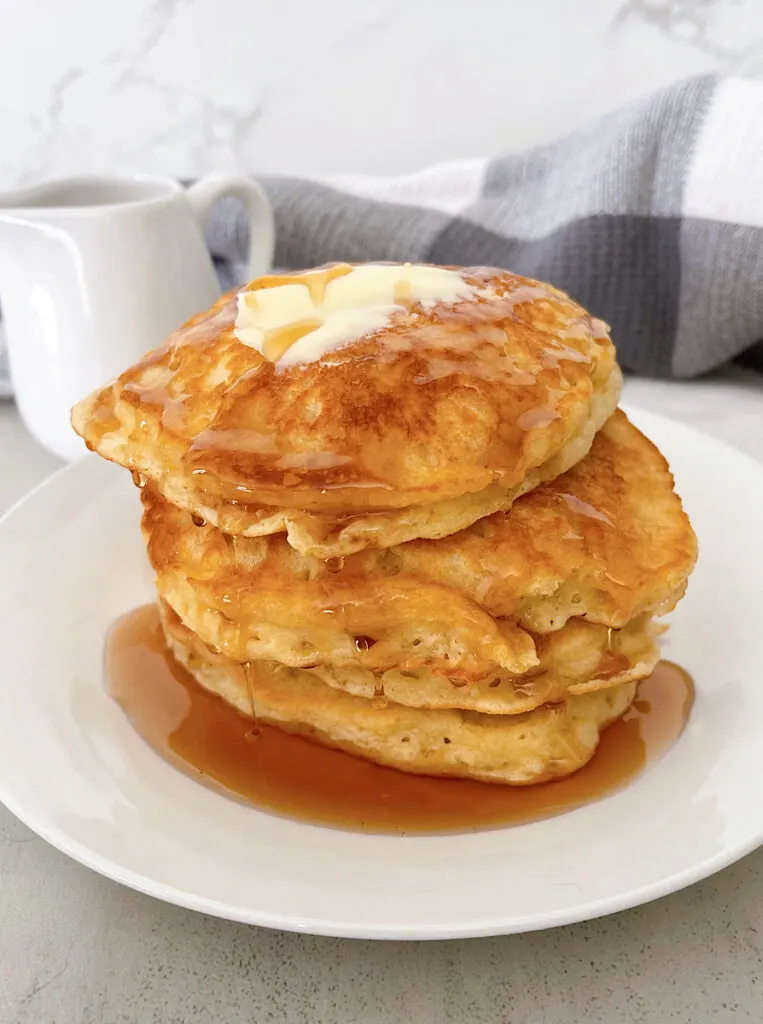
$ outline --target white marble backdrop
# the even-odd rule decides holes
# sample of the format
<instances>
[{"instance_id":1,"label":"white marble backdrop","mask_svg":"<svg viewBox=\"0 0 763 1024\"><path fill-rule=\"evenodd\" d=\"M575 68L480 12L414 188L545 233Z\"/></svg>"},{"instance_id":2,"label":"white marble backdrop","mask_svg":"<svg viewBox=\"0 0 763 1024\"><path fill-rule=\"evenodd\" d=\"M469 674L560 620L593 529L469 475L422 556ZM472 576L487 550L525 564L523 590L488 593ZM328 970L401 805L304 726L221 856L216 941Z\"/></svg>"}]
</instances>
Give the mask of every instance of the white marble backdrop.
<instances>
[{"instance_id":1,"label":"white marble backdrop","mask_svg":"<svg viewBox=\"0 0 763 1024\"><path fill-rule=\"evenodd\" d=\"M244 168L253 171L394 173L446 158L516 149L557 136L586 119L679 77L714 70L763 77L763 1L755 0L192 0L0 0L0 187L81 171L140 171L195 175L211 169Z\"/></svg>"}]
</instances>

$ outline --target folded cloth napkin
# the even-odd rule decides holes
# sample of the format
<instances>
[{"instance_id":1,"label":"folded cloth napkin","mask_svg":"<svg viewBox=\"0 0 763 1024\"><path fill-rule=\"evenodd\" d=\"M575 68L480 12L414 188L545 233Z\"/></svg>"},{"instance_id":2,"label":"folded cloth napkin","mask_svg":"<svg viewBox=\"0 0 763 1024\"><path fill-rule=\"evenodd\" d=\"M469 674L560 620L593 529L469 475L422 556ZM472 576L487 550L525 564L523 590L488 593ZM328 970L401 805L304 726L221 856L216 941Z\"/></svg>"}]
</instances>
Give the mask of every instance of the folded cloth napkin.
<instances>
[{"instance_id":1,"label":"folded cloth napkin","mask_svg":"<svg viewBox=\"0 0 763 1024\"><path fill-rule=\"evenodd\" d=\"M621 363L629 370L646 375L688 377L703 373L751 349L763 336L763 83L727 78L703 77L685 81L599 119L558 142L520 154L451 162L405 176L386 178L347 175L324 180L272 176L260 179L274 206L277 225L276 265L283 268L305 267L330 261L393 260L504 267L554 283L610 324ZM237 202L218 203L209 226L208 241L224 288L244 281L247 221Z\"/></svg>"}]
</instances>

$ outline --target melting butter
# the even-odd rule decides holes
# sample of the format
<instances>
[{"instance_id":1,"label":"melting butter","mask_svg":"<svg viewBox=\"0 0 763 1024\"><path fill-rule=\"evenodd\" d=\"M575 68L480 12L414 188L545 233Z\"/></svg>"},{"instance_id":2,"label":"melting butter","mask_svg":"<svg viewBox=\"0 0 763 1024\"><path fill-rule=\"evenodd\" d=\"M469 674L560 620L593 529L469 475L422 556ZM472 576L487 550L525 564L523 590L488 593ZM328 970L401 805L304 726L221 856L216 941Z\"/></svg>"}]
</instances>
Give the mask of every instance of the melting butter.
<instances>
[{"instance_id":1,"label":"melting butter","mask_svg":"<svg viewBox=\"0 0 763 1024\"><path fill-rule=\"evenodd\" d=\"M413 302L429 308L437 303L450 304L482 294L455 271L433 266L410 264L395 265L369 264L353 267L347 264L339 264L333 267L297 275L273 276L259 279L239 293L235 334L240 342L257 350L267 359L284 367L317 360L327 353L388 325L393 315Z\"/></svg>"}]
</instances>

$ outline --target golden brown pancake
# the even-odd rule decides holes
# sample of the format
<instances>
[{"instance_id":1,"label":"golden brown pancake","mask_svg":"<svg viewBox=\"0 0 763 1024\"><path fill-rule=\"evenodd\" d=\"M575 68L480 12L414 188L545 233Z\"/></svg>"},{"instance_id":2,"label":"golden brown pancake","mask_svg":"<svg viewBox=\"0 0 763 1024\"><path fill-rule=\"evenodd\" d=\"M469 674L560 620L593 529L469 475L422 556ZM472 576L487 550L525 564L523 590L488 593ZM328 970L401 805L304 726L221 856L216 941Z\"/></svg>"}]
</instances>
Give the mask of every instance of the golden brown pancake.
<instances>
[{"instance_id":1,"label":"golden brown pancake","mask_svg":"<svg viewBox=\"0 0 763 1024\"><path fill-rule=\"evenodd\" d=\"M509 715L527 712L547 703L557 703L573 696L640 680L650 675L659 659L657 637L661 630L649 616L641 616L619 630L612 630L576 619L571 620L561 629L545 636L533 635L539 662L536 667L521 675L500 671L494 677L463 684L426 668L406 672L395 668L379 674L356 665L325 664L306 669L331 686L367 699L383 699L413 708L470 710L486 714Z\"/></svg>"},{"instance_id":2,"label":"golden brown pancake","mask_svg":"<svg viewBox=\"0 0 763 1024\"><path fill-rule=\"evenodd\" d=\"M311 362L281 369L235 337L236 296L228 295L109 385L74 408L72 422L91 448L148 480L171 502L236 535L260 535L286 530L293 546L320 557L398 543L418 536L442 537L510 504L518 495L564 471L585 455L597 430L616 406L621 384L613 347L602 325L557 289L501 270L470 268L459 272L482 296L426 308L415 301L394 314L389 324Z\"/></svg>"},{"instance_id":3,"label":"golden brown pancake","mask_svg":"<svg viewBox=\"0 0 763 1024\"><path fill-rule=\"evenodd\" d=\"M432 676L458 683L512 685L511 677L544 668L539 636L560 630L569 620L582 621L586 658L574 657L585 668L563 672L557 655L554 676L566 679L562 689L587 678L606 649L607 627L621 629L637 618L668 610L682 595L696 556L696 540L678 498L665 459L619 411L599 433L587 458L561 477L520 498L508 513L497 513L452 536L435 541L416 540L384 550L371 549L329 563L298 554L281 535L267 538L231 537L167 503L150 487L145 487L143 529L160 594L204 641L237 661L272 659L297 667L338 666L337 681L366 679L394 670L431 685ZM465 689L461 700L478 699ZM639 655L631 665L649 660Z\"/></svg>"},{"instance_id":4,"label":"golden brown pancake","mask_svg":"<svg viewBox=\"0 0 763 1024\"><path fill-rule=\"evenodd\" d=\"M267 662L251 663L248 668L210 651L166 606L162 610L163 627L170 650L201 686L215 693L246 715L376 762L412 773L454 776L519 785L542 782L570 774L587 763L595 751L602 730L627 710L636 694L633 682L570 698L567 702L516 715L483 715L470 711L413 709L388 702L385 708L327 685L308 672Z\"/></svg>"}]
</instances>

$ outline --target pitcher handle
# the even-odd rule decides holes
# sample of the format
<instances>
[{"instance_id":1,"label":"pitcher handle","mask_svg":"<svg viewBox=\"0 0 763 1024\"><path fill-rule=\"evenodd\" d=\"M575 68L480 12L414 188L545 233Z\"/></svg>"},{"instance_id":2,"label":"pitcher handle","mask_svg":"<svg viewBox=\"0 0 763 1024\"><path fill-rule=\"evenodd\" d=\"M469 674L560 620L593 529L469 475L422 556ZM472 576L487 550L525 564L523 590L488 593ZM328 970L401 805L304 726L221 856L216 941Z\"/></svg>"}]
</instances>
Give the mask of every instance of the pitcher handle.
<instances>
[{"instance_id":1,"label":"pitcher handle","mask_svg":"<svg viewBox=\"0 0 763 1024\"><path fill-rule=\"evenodd\" d=\"M255 183L246 177L222 173L210 173L186 190L186 195L204 231L213 207L221 199L230 195L242 202L248 216L250 232L249 236L248 275L249 279L260 276L270 270L274 256L275 228L272 208L263 190Z\"/></svg>"}]
</instances>

